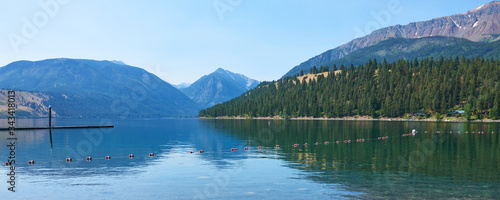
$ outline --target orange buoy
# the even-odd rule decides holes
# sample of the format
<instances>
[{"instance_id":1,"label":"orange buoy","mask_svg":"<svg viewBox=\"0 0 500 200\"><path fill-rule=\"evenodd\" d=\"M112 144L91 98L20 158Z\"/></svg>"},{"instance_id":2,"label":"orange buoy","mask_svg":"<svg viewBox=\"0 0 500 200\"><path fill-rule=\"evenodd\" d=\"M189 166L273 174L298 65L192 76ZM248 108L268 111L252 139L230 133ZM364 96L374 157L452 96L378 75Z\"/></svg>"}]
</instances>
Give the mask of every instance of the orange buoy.
<instances>
[{"instance_id":1,"label":"orange buoy","mask_svg":"<svg viewBox=\"0 0 500 200\"><path fill-rule=\"evenodd\" d=\"M244 150L248 150L248 147L244 147Z\"/></svg>"},{"instance_id":2,"label":"orange buoy","mask_svg":"<svg viewBox=\"0 0 500 200\"><path fill-rule=\"evenodd\" d=\"M154 153L149 153L149 157L154 157Z\"/></svg>"},{"instance_id":3,"label":"orange buoy","mask_svg":"<svg viewBox=\"0 0 500 200\"><path fill-rule=\"evenodd\" d=\"M35 162L31 160L32 161L28 161L29 166L30 165L33 165Z\"/></svg>"},{"instance_id":4,"label":"orange buoy","mask_svg":"<svg viewBox=\"0 0 500 200\"><path fill-rule=\"evenodd\" d=\"M106 161L107 160L111 159L111 157L109 156L105 156Z\"/></svg>"},{"instance_id":5,"label":"orange buoy","mask_svg":"<svg viewBox=\"0 0 500 200\"><path fill-rule=\"evenodd\" d=\"M188 152L191 154L194 152L192 151Z\"/></svg>"},{"instance_id":6,"label":"orange buoy","mask_svg":"<svg viewBox=\"0 0 500 200\"><path fill-rule=\"evenodd\" d=\"M276 144L276 148L279 148L281 146L277 145Z\"/></svg>"},{"instance_id":7,"label":"orange buoy","mask_svg":"<svg viewBox=\"0 0 500 200\"><path fill-rule=\"evenodd\" d=\"M129 158L131 159L134 158L134 154L129 154Z\"/></svg>"},{"instance_id":8,"label":"orange buoy","mask_svg":"<svg viewBox=\"0 0 500 200\"><path fill-rule=\"evenodd\" d=\"M204 150L199 150L200 155L202 153L204 153Z\"/></svg>"},{"instance_id":9,"label":"orange buoy","mask_svg":"<svg viewBox=\"0 0 500 200\"><path fill-rule=\"evenodd\" d=\"M87 157L86 160L88 161L92 161L92 157Z\"/></svg>"},{"instance_id":10,"label":"orange buoy","mask_svg":"<svg viewBox=\"0 0 500 200\"><path fill-rule=\"evenodd\" d=\"M66 162L72 162L72 158L66 158Z\"/></svg>"},{"instance_id":11,"label":"orange buoy","mask_svg":"<svg viewBox=\"0 0 500 200\"><path fill-rule=\"evenodd\" d=\"M5 165L8 166L11 164L8 162L6 162Z\"/></svg>"},{"instance_id":12,"label":"orange buoy","mask_svg":"<svg viewBox=\"0 0 500 200\"><path fill-rule=\"evenodd\" d=\"M261 149L261 146L258 146L258 149Z\"/></svg>"}]
</instances>

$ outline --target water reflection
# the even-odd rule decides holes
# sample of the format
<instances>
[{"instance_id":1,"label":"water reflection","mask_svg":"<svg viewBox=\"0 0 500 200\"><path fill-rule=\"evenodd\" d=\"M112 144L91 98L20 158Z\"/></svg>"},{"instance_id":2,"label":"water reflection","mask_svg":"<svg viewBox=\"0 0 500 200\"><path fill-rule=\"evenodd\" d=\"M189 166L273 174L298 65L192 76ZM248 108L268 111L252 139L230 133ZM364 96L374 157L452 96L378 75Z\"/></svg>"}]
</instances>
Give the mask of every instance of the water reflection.
<instances>
[{"instance_id":1,"label":"water reflection","mask_svg":"<svg viewBox=\"0 0 500 200\"><path fill-rule=\"evenodd\" d=\"M393 195L403 193L409 198L416 194L421 197L428 193L447 197L455 195L449 190L456 190L460 187L468 187L469 189L456 191L457 198L464 194L483 197L494 197L496 190L483 189L499 186L500 176L500 151L498 134L499 128L497 123L399 122L365 121L327 121L263 120L203 120L201 124L233 137L246 138L248 145L272 147L279 144L279 152L288 163L288 167L302 170L313 173L305 176L315 181L330 184L344 184L352 186L350 190L359 190L375 195ZM413 128L421 132L413 137L401 137L402 134L410 133ZM378 140L378 137L389 136L388 140ZM360 138L365 138L365 142L355 142ZM329 141L330 145L324 145L323 141ZM345 140L351 140L351 143L344 143ZM292 146L300 143L298 148ZM477 134L478 130L485 134ZM306 148L303 143L309 143ZM316 147L315 142L320 142Z\"/></svg>"}]
</instances>

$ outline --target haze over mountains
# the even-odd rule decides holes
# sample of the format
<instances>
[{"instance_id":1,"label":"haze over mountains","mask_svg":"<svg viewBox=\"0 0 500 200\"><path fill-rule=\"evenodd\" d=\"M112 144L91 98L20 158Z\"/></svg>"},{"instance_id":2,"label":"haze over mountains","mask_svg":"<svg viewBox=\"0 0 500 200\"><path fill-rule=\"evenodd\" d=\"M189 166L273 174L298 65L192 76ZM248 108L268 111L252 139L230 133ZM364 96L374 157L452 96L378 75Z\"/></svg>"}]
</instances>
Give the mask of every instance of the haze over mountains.
<instances>
[{"instance_id":1,"label":"haze over mountains","mask_svg":"<svg viewBox=\"0 0 500 200\"><path fill-rule=\"evenodd\" d=\"M234 73L224 69L220 68L208 75L202 77L188 87L186 88L181 88L181 91L197 103L203 108L209 107L229 100L242 94L258 85L259 81L249 78L241 74Z\"/></svg>"},{"instance_id":2,"label":"haze over mountains","mask_svg":"<svg viewBox=\"0 0 500 200\"><path fill-rule=\"evenodd\" d=\"M45 106L52 105L54 111L61 117L170 117L195 116L199 106L171 85L143 69L113 62L75 59L49 59L40 61L19 61L0 68L0 86L5 89L12 89L37 92L41 92L48 98L43 100L40 105ZM45 110L43 107L37 110Z\"/></svg>"},{"instance_id":3,"label":"haze over mountains","mask_svg":"<svg viewBox=\"0 0 500 200\"><path fill-rule=\"evenodd\" d=\"M199 109L214 105L231 99L240 95L260 83L243 75L219 68L214 72L201 78L193 84L179 84L179 90L152 74L140 68L129 66L120 61L101 61L77 59L68 59L62 58L37 61L18 61L0 68L0 98L0 105L6 104L6 89L14 89L18 91L17 101L18 105L18 116L25 117L42 117L48 115L48 106L52 104L54 116L63 117L81 117L86 118L99 117L195 117Z\"/></svg>"},{"instance_id":4,"label":"haze over mountains","mask_svg":"<svg viewBox=\"0 0 500 200\"><path fill-rule=\"evenodd\" d=\"M364 37L358 38L336 48L329 50L306 61L295 67L285 74L284 77L296 75L302 70L307 73L314 66L318 67L325 63L328 63L342 58L356 51L376 44L381 41L391 38L412 38L414 39L433 36L440 36L464 38L476 42L492 42L500 40L500 1L495 1L464 13L450 16L436 18L431 20L419 22L414 22L407 25L398 25L384 28L374 31L370 34Z\"/></svg>"}]
</instances>

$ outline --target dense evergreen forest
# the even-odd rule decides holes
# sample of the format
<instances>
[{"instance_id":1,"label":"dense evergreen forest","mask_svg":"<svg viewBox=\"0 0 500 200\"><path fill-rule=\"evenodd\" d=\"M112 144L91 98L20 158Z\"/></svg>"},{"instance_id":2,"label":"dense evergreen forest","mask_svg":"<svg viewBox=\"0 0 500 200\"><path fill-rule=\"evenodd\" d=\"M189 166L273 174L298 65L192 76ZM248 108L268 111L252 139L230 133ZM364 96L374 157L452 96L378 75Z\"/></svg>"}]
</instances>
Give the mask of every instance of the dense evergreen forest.
<instances>
[{"instance_id":1,"label":"dense evergreen forest","mask_svg":"<svg viewBox=\"0 0 500 200\"><path fill-rule=\"evenodd\" d=\"M401 60L391 63L384 61L380 63L375 60L371 60L364 65L346 67L341 65L335 74L336 65L333 70L328 72L326 77L322 74L308 82L299 80L298 76L285 78L271 82L263 82L259 86L232 100L200 111L198 117L218 117L222 116L259 117L278 116L286 118L291 117L328 117L363 116L396 118L418 113L427 117L434 116L438 118L455 110L465 110L463 117L470 119L480 119L485 118L496 119L500 118L500 60L479 58L471 59L461 58L435 59L431 57L419 60ZM328 67L312 68L311 73L317 73L328 71Z\"/></svg>"}]
</instances>

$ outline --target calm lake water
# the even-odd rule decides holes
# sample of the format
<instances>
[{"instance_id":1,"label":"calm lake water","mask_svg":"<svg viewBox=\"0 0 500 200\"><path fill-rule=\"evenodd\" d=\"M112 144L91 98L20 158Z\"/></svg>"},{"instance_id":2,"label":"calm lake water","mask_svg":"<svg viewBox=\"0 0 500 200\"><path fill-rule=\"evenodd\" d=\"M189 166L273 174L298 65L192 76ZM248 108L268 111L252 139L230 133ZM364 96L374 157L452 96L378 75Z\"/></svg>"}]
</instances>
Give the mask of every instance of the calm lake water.
<instances>
[{"instance_id":1,"label":"calm lake water","mask_svg":"<svg viewBox=\"0 0 500 200\"><path fill-rule=\"evenodd\" d=\"M105 122L115 124L115 129L93 129L17 131L16 154L16 193L8 192L8 166L0 167L0 193L3 199L195 199L371 199L383 198L416 199L455 198L500 199L500 127L498 123L403 122L263 120L223 120L167 119L163 120L109 120ZM9 153L7 146L7 132L0 132L0 157L6 161ZM57 119L55 125L100 124L98 120L65 120ZM17 126L46 125L46 120L20 120ZM416 136L401 137L410 132L413 128L418 131ZM90 163L84 160L89 156L94 157ZM71 163L64 162L67 157L74 159ZM28 160L34 160L36 165L28 165ZM134 159L129 159L128 154L135 154ZM104 156L111 156L111 160L105 160ZM355 141L364 138L364 142ZM239 148L232 152L230 148Z\"/></svg>"}]
</instances>

